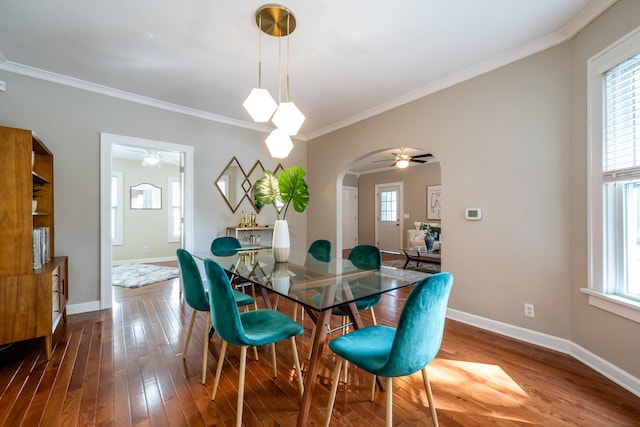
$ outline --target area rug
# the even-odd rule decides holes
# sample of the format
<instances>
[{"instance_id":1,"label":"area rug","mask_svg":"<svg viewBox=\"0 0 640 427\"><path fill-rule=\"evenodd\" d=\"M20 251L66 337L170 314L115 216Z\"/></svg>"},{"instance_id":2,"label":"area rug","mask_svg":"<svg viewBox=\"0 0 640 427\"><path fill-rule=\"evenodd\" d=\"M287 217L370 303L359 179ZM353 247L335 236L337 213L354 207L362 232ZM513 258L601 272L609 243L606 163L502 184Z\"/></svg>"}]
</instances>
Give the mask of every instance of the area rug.
<instances>
[{"instance_id":1,"label":"area rug","mask_svg":"<svg viewBox=\"0 0 640 427\"><path fill-rule=\"evenodd\" d=\"M116 265L112 267L112 285L130 288L134 288L175 278L179 276L179 269L170 267L159 266L148 264L125 264L121 265Z\"/></svg>"},{"instance_id":2,"label":"area rug","mask_svg":"<svg viewBox=\"0 0 640 427\"><path fill-rule=\"evenodd\" d=\"M429 273L435 273L440 271L440 264L424 262L421 261L419 267L416 268L416 261L410 261L405 269L414 270ZM407 259L403 257L404 258L392 259L394 260L383 261L383 265L396 268L402 269Z\"/></svg>"}]
</instances>

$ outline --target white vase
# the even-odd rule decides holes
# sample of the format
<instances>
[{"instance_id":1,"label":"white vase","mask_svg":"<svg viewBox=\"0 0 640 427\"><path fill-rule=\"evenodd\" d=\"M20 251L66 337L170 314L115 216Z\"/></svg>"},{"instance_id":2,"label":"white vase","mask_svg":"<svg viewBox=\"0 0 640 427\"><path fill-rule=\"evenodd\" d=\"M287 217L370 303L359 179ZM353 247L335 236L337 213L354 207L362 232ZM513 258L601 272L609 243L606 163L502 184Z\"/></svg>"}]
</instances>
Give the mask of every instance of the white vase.
<instances>
[{"instance_id":1,"label":"white vase","mask_svg":"<svg viewBox=\"0 0 640 427\"><path fill-rule=\"evenodd\" d=\"M288 224L286 220L276 220L274 225L272 245L274 258L276 262L287 262L290 252L290 240Z\"/></svg>"}]
</instances>

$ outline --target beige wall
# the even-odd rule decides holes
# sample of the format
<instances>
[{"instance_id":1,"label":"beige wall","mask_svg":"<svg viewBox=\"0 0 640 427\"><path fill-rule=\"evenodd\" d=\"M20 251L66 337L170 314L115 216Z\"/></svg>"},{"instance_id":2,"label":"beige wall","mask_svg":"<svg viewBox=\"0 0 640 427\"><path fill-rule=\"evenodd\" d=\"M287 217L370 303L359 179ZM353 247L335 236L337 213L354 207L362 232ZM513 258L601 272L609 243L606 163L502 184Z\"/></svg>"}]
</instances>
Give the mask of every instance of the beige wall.
<instances>
[{"instance_id":1,"label":"beige wall","mask_svg":"<svg viewBox=\"0 0 640 427\"><path fill-rule=\"evenodd\" d=\"M56 251L58 255L69 255L69 304L91 303L100 299L99 255L100 241L99 191L100 137L101 132L185 145L194 146L194 247L196 251L208 250L212 239L225 234L227 226L239 224L241 210L251 210L249 203L245 199L236 214L232 213L214 186L217 178L234 154L247 171L260 159L265 168L272 169L280 162L270 156L264 142L266 133L246 129L142 105L0 70L0 80L7 82L7 92L0 92L0 125L34 130L54 154ZM291 234L292 245L306 246L306 215L293 212L286 217L292 227ZM282 164L286 167L299 165L306 169L306 143L294 142L295 147L291 154ZM273 224L275 217L273 209L267 207L257 216L260 224ZM315 181L309 180L312 206L314 202Z\"/></svg>"},{"instance_id":2,"label":"beige wall","mask_svg":"<svg viewBox=\"0 0 640 427\"><path fill-rule=\"evenodd\" d=\"M168 180L170 176L179 177L179 166L164 164L159 167L142 167L140 161L136 161L121 159L112 159L112 171L119 171L123 173L123 245L112 245L112 258L114 262L121 261L166 258L175 258L175 252L180 243L168 242L169 201ZM130 187L142 183L151 184L161 189L161 209L157 210L130 209ZM144 246L148 246L148 252L144 251Z\"/></svg>"},{"instance_id":3,"label":"beige wall","mask_svg":"<svg viewBox=\"0 0 640 427\"><path fill-rule=\"evenodd\" d=\"M620 1L571 41L364 121L308 142L308 167L311 182L323 182L318 192L323 200L310 208L308 238L315 239L336 229L337 217L326 212L337 212L336 183L352 161L375 150L409 146L433 153L440 161L443 192L442 221L446 234L447 257L443 258L443 270L452 272L456 278L449 306L460 311L572 341L639 378L640 325L590 307L579 289L587 285L586 220L586 60L640 24L640 1ZM482 221L464 221L464 209L468 207L481 207L485 216ZM535 304L536 318L523 317L524 302Z\"/></svg>"},{"instance_id":4,"label":"beige wall","mask_svg":"<svg viewBox=\"0 0 640 427\"><path fill-rule=\"evenodd\" d=\"M636 377L640 377L640 324L631 321L593 307L587 304L587 295L580 293L580 288L588 288L587 275L588 271L587 238L587 152L588 148L587 121L587 61L592 57L632 30L640 25L640 1L632 0L619 0L610 9L571 41L571 68L568 85L571 91L570 118L571 127L570 150L571 155L570 182L570 237L568 243L570 251L570 296L572 341L603 357L613 364L622 368Z\"/></svg>"},{"instance_id":5,"label":"beige wall","mask_svg":"<svg viewBox=\"0 0 640 427\"><path fill-rule=\"evenodd\" d=\"M360 243L372 244L376 245L375 238L375 186L379 184L403 182L403 213L410 216L402 220L403 236L402 245L406 244L406 229L415 228L414 221L427 221L427 192L427 186L440 185L440 163L428 163L423 165L410 167L406 169L391 168L385 171L360 175L358 180L359 210L358 238Z\"/></svg>"}]
</instances>

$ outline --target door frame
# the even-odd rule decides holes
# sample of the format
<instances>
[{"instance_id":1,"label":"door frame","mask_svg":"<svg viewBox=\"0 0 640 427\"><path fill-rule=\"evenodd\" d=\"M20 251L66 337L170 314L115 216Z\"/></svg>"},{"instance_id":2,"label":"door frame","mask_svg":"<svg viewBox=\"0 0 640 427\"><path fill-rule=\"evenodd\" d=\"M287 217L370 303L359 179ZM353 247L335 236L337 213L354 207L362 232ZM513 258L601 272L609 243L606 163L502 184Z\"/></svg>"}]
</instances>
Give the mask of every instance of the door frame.
<instances>
[{"instance_id":1,"label":"door frame","mask_svg":"<svg viewBox=\"0 0 640 427\"><path fill-rule=\"evenodd\" d=\"M375 241L377 246L379 246L379 219L380 215L379 188L383 187L398 186L399 190L398 201L398 219L399 225L398 230L399 236L399 246L397 249L398 253L403 246L403 221L404 215L403 211L404 199L403 182L390 182L392 183L375 184L374 192L375 200L374 227L375 225Z\"/></svg>"},{"instance_id":2,"label":"door frame","mask_svg":"<svg viewBox=\"0 0 640 427\"><path fill-rule=\"evenodd\" d=\"M160 151L175 151L184 153L184 214L183 218L184 248L189 251L193 252L194 238L193 190L194 184L194 147L185 145L100 132L100 284L100 309L110 308L112 304L112 252L110 223L111 211L111 184L112 162L112 146L116 144L150 149Z\"/></svg>"}]
</instances>

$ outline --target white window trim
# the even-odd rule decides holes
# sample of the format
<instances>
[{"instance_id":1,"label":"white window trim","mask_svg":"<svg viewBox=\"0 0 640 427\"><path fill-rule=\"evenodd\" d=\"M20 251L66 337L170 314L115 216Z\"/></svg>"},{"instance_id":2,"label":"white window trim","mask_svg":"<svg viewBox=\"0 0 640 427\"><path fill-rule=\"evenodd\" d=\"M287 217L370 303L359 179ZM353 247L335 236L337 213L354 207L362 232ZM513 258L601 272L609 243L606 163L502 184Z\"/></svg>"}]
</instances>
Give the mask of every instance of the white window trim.
<instances>
[{"instance_id":1,"label":"white window trim","mask_svg":"<svg viewBox=\"0 0 640 427\"><path fill-rule=\"evenodd\" d=\"M178 234L177 236L173 234L173 212L174 208L173 203L173 197L172 184L175 182L179 182L180 178L176 176L169 176L168 179L168 207L168 242L171 243L180 242L180 237Z\"/></svg>"},{"instance_id":2,"label":"white window trim","mask_svg":"<svg viewBox=\"0 0 640 427\"><path fill-rule=\"evenodd\" d=\"M112 245L116 246L123 245L123 213L124 209L123 202L123 185L124 187L123 178L123 172L119 171L112 171L112 177L116 177L119 185L117 189L118 208L115 220L116 227L115 234L115 238L111 240Z\"/></svg>"},{"instance_id":3,"label":"white window trim","mask_svg":"<svg viewBox=\"0 0 640 427\"><path fill-rule=\"evenodd\" d=\"M602 175L602 85L604 73L611 68L640 51L640 26L588 60L588 85L587 89L588 115L588 171L589 175L588 186L588 287L580 290L589 296L589 304L633 321L640 323L640 303L620 296L606 293L605 285L602 280L603 254L602 250L603 240L602 190L603 186Z\"/></svg>"}]
</instances>

